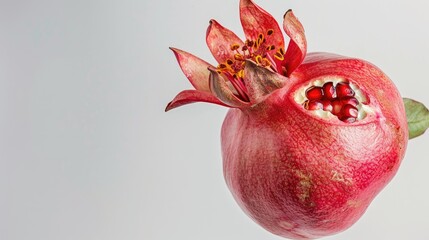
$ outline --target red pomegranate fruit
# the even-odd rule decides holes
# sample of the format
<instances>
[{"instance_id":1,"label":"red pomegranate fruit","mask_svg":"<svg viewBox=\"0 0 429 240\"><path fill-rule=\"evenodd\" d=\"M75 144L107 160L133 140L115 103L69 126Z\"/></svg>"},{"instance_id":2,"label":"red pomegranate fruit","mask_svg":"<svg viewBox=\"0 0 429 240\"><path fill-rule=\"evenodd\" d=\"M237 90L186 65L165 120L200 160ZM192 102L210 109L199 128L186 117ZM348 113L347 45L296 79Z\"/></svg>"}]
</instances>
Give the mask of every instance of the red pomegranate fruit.
<instances>
[{"instance_id":1,"label":"red pomegranate fruit","mask_svg":"<svg viewBox=\"0 0 429 240\"><path fill-rule=\"evenodd\" d=\"M274 234L293 239L312 239L337 233L348 228L360 218L374 198L392 178L397 171L406 150L408 135L406 114L401 96L391 80L377 67L363 60L326 53L308 53L303 26L289 9L284 16L283 28L290 39L288 47L284 48L283 35L273 17L250 0L240 0L240 16L246 38L245 42L213 19L207 31L207 44L219 65L214 66L185 51L172 48L182 70L196 89L182 91L168 104L166 111L192 102L208 102L230 107L221 129L221 141L225 181L239 206L257 223Z\"/></svg>"}]
</instances>

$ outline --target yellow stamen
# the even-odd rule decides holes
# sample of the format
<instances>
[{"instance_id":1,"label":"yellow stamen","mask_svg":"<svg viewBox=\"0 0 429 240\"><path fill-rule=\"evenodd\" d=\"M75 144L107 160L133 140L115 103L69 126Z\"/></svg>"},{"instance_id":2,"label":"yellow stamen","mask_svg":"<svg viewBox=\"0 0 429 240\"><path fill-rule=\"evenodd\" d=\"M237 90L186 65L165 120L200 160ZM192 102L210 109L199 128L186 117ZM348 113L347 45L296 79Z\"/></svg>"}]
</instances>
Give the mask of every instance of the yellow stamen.
<instances>
[{"instance_id":1,"label":"yellow stamen","mask_svg":"<svg viewBox=\"0 0 429 240\"><path fill-rule=\"evenodd\" d=\"M255 60L257 64L261 64L262 62L262 56L258 55L255 57Z\"/></svg>"},{"instance_id":2,"label":"yellow stamen","mask_svg":"<svg viewBox=\"0 0 429 240\"><path fill-rule=\"evenodd\" d=\"M269 29L267 32L267 34L268 36L273 34L274 32L274 30L273 29Z\"/></svg>"},{"instance_id":3,"label":"yellow stamen","mask_svg":"<svg viewBox=\"0 0 429 240\"><path fill-rule=\"evenodd\" d=\"M232 44L231 46L231 50L234 51L238 49L239 47L240 49L240 45L238 44Z\"/></svg>"},{"instance_id":4,"label":"yellow stamen","mask_svg":"<svg viewBox=\"0 0 429 240\"><path fill-rule=\"evenodd\" d=\"M279 51L275 53L274 56L275 58L281 61L284 60L284 55L279 52L281 51Z\"/></svg>"},{"instance_id":5,"label":"yellow stamen","mask_svg":"<svg viewBox=\"0 0 429 240\"><path fill-rule=\"evenodd\" d=\"M227 66L225 64L221 63L222 64L219 64L217 68L221 70L225 69Z\"/></svg>"},{"instance_id":6,"label":"yellow stamen","mask_svg":"<svg viewBox=\"0 0 429 240\"><path fill-rule=\"evenodd\" d=\"M271 66L271 64L269 60L265 58L263 58L263 66L267 67Z\"/></svg>"},{"instance_id":7,"label":"yellow stamen","mask_svg":"<svg viewBox=\"0 0 429 240\"><path fill-rule=\"evenodd\" d=\"M244 76L244 70L241 70L237 72L237 77L239 78L243 78Z\"/></svg>"},{"instance_id":8,"label":"yellow stamen","mask_svg":"<svg viewBox=\"0 0 429 240\"><path fill-rule=\"evenodd\" d=\"M233 65L234 61L233 63L233 60L229 59L225 62L229 65Z\"/></svg>"},{"instance_id":9,"label":"yellow stamen","mask_svg":"<svg viewBox=\"0 0 429 240\"><path fill-rule=\"evenodd\" d=\"M240 54L235 54L234 57L235 60L240 61L244 61L244 56Z\"/></svg>"},{"instance_id":10,"label":"yellow stamen","mask_svg":"<svg viewBox=\"0 0 429 240\"><path fill-rule=\"evenodd\" d=\"M265 42L264 36L261 32L258 36L257 40L256 41L255 49L258 49L261 45L264 41Z\"/></svg>"},{"instance_id":11,"label":"yellow stamen","mask_svg":"<svg viewBox=\"0 0 429 240\"><path fill-rule=\"evenodd\" d=\"M275 46L273 45L269 46L267 46L266 49L268 51L274 50L275 48Z\"/></svg>"}]
</instances>

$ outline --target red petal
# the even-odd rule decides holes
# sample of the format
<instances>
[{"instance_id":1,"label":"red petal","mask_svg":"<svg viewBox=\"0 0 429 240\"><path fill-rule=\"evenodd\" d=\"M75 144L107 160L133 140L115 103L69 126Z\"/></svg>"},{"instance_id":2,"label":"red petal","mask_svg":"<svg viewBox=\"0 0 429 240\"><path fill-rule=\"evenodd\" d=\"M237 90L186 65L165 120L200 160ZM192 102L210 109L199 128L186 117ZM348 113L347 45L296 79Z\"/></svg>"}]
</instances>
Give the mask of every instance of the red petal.
<instances>
[{"instance_id":1,"label":"red petal","mask_svg":"<svg viewBox=\"0 0 429 240\"><path fill-rule=\"evenodd\" d=\"M266 39L266 43L268 46L273 45L276 47L276 51L279 47L284 48L284 41L282 33L276 21L273 16L257 5L251 0L240 0L240 17L244 32L247 39L252 40L256 40L261 32ZM268 30L272 30L274 31L269 37L267 35Z\"/></svg>"},{"instance_id":2,"label":"red petal","mask_svg":"<svg viewBox=\"0 0 429 240\"><path fill-rule=\"evenodd\" d=\"M224 106L228 106L221 102L214 96L211 93L194 90L184 90L177 95L167 106L165 110L166 112L172 109L179 107L183 105L192 103L197 102L205 102L212 103Z\"/></svg>"},{"instance_id":3,"label":"red petal","mask_svg":"<svg viewBox=\"0 0 429 240\"><path fill-rule=\"evenodd\" d=\"M258 66L257 64L252 61L248 60L247 59L244 71L244 79L246 86L248 95L252 104L260 102L267 96L274 91L283 87L285 82L287 81L287 78L277 73L271 71L263 67Z\"/></svg>"},{"instance_id":4,"label":"red petal","mask_svg":"<svg viewBox=\"0 0 429 240\"><path fill-rule=\"evenodd\" d=\"M169 47L174 53L182 71L189 80L196 90L210 92L209 83L209 76L210 72L206 69L213 66L201 59L187 52L175 48Z\"/></svg>"},{"instance_id":5,"label":"red petal","mask_svg":"<svg viewBox=\"0 0 429 240\"><path fill-rule=\"evenodd\" d=\"M283 26L285 33L290 37L290 41L286 52L284 58L286 59L281 63L286 69L288 76L301 64L305 57L307 50L307 44L306 40L303 26L295 16L292 11L293 10L288 10L284 16L284 21Z\"/></svg>"},{"instance_id":6,"label":"red petal","mask_svg":"<svg viewBox=\"0 0 429 240\"><path fill-rule=\"evenodd\" d=\"M223 27L219 23L212 19L209 26L207 30L206 41L209 48L215 59L220 63L226 62L227 59L234 59L234 53L231 49L231 45L236 44L242 46L243 44L242 40L236 36L233 32L228 29Z\"/></svg>"},{"instance_id":7,"label":"red petal","mask_svg":"<svg viewBox=\"0 0 429 240\"><path fill-rule=\"evenodd\" d=\"M213 94L214 95L221 101L225 104L230 106L233 107L239 108L243 108L249 105L249 103L248 102L244 102L237 97L231 90L228 86L226 82L221 76L219 73L214 70L209 69L210 73L211 71L210 78L210 87Z\"/></svg>"}]
</instances>

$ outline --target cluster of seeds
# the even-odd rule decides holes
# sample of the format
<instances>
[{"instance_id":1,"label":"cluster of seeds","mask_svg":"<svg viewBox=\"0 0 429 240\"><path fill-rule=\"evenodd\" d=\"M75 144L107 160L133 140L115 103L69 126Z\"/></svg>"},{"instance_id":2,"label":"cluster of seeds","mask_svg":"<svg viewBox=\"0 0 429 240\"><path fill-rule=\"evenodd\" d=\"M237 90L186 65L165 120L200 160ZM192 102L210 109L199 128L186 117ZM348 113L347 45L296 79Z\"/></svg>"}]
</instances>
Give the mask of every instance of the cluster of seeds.
<instances>
[{"instance_id":1,"label":"cluster of seeds","mask_svg":"<svg viewBox=\"0 0 429 240\"><path fill-rule=\"evenodd\" d=\"M319 109L330 112L334 115L338 117L339 120L350 123L355 122L358 116L359 110L358 111L359 101L355 97L355 92L350 86L349 82L339 82L334 86L334 82L327 82L320 86L312 86L306 90L305 94L307 99L304 103L304 108L308 110L319 110Z\"/></svg>"}]
</instances>

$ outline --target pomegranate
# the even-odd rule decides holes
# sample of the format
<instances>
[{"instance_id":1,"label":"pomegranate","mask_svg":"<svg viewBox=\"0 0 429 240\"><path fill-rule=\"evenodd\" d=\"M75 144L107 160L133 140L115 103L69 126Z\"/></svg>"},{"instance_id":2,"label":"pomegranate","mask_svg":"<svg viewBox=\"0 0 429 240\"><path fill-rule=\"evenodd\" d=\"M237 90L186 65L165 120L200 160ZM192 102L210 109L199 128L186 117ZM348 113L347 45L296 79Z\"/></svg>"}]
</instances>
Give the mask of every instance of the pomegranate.
<instances>
[{"instance_id":1,"label":"pomegranate","mask_svg":"<svg viewBox=\"0 0 429 240\"><path fill-rule=\"evenodd\" d=\"M377 67L365 61L328 53L307 53L307 45L303 27L290 9L284 16L283 28L290 39L288 47L284 49L284 40L279 27L272 16L250 0L240 0L240 16L246 38L245 42L214 20L211 20L207 33L207 44L219 65L214 66L185 51L172 48L182 70L196 90L183 90L168 104L166 111L192 102L208 102L230 107L221 129L221 141L225 181L239 206L257 223L274 234L293 239L310 239L335 234L348 228L360 218L374 198L393 177L397 171L406 150L408 135L406 114L401 96L391 80Z\"/></svg>"}]
</instances>

